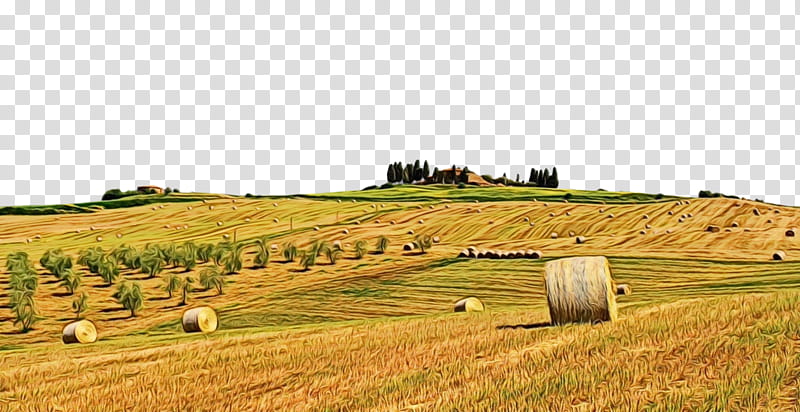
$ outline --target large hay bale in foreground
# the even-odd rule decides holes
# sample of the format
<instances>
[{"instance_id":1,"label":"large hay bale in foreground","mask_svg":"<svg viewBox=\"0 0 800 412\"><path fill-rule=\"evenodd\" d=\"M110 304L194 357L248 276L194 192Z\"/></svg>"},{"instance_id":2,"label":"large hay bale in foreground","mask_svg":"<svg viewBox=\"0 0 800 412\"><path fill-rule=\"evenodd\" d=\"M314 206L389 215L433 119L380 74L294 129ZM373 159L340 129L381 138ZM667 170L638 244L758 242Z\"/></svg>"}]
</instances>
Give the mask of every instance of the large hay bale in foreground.
<instances>
[{"instance_id":1,"label":"large hay bale in foreground","mask_svg":"<svg viewBox=\"0 0 800 412\"><path fill-rule=\"evenodd\" d=\"M216 313L212 307L199 307L185 311L182 318L182 324L184 331L188 333L197 332L207 333L214 332L218 326L218 318Z\"/></svg>"},{"instance_id":2,"label":"large hay bale in foreground","mask_svg":"<svg viewBox=\"0 0 800 412\"><path fill-rule=\"evenodd\" d=\"M62 340L65 344L82 343L94 343L97 339L97 333L96 328L93 322L84 319L70 323L63 328L62 335Z\"/></svg>"},{"instance_id":3,"label":"large hay bale in foreground","mask_svg":"<svg viewBox=\"0 0 800 412\"><path fill-rule=\"evenodd\" d=\"M616 296L617 291L613 284L609 263L605 257L596 256L594 257L575 257L555 260L545 263L545 282L548 304L552 323L557 325L571 323L607 321L616 321L617 317Z\"/></svg>"},{"instance_id":4,"label":"large hay bale in foreground","mask_svg":"<svg viewBox=\"0 0 800 412\"><path fill-rule=\"evenodd\" d=\"M484 312L485 308L484 304L477 298L473 297L467 297L456 302L454 306L454 312Z\"/></svg>"}]
</instances>

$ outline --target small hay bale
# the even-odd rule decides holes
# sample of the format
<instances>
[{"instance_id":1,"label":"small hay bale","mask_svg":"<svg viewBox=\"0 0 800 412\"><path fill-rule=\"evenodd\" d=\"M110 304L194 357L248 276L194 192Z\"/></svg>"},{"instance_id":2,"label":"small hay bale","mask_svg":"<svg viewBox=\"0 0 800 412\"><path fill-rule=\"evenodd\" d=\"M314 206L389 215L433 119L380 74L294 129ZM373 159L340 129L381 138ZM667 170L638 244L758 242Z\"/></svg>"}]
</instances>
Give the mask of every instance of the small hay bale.
<instances>
[{"instance_id":1,"label":"small hay bale","mask_svg":"<svg viewBox=\"0 0 800 412\"><path fill-rule=\"evenodd\" d=\"M569 212L565 212L565 216L571 216L571 213Z\"/></svg>"},{"instance_id":2,"label":"small hay bale","mask_svg":"<svg viewBox=\"0 0 800 412\"><path fill-rule=\"evenodd\" d=\"M410 230L406 233L409 235L413 235L414 233L414 231L412 230Z\"/></svg>"},{"instance_id":3,"label":"small hay bale","mask_svg":"<svg viewBox=\"0 0 800 412\"><path fill-rule=\"evenodd\" d=\"M460 300L454 304L454 312L483 312L485 309L484 304L477 298L473 297L469 297Z\"/></svg>"},{"instance_id":4,"label":"small hay bale","mask_svg":"<svg viewBox=\"0 0 800 412\"><path fill-rule=\"evenodd\" d=\"M563 199L563 203L569 203L568 199Z\"/></svg>"},{"instance_id":5,"label":"small hay bale","mask_svg":"<svg viewBox=\"0 0 800 412\"><path fill-rule=\"evenodd\" d=\"M664 232L668 234L672 233L672 230L671 229L668 229Z\"/></svg>"},{"instance_id":6,"label":"small hay bale","mask_svg":"<svg viewBox=\"0 0 800 412\"><path fill-rule=\"evenodd\" d=\"M418 205L417 208L418 209L423 209L423 206L422 205Z\"/></svg>"},{"instance_id":7,"label":"small hay bale","mask_svg":"<svg viewBox=\"0 0 800 412\"><path fill-rule=\"evenodd\" d=\"M513 252L514 258L524 258L525 256L525 251L523 250L518 250Z\"/></svg>"},{"instance_id":8,"label":"small hay bale","mask_svg":"<svg viewBox=\"0 0 800 412\"><path fill-rule=\"evenodd\" d=\"M187 209L188 210L192 210L192 206L188 206Z\"/></svg>"},{"instance_id":9,"label":"small hay bale","mask_svg":"<svg viewBox=\"0 0 800 412\"><path fill-rule=\"evenodd\" d=\"M152 210L155 211L158 209L156 207L152 207Z\"/></svg>"},{"instance_id":10,"label":"small hay bale","mask_svg":"<svg viewBox=\"0 0 800 412\"><path fill-rule=\"evenodd\" d=\"M468 249L464 249L459 253L458 257L460 258L464 258L469 257L469 251ZM405 251L405 246L404 249Z\"/></svg>"},{"instance_id":11,"label":"small hay bale","mask_svg":"<svg viewBox=\"0 0 800 412\"><path fill-rule=\"evenodd\" d=\"M82 230L78 229L74 232L77 233L81 233L81 231Z\"/></svg>"},{"instance_id":12,"label":"small hay bale","mask_svg":"<svg viewBox=\"0 0 800 412\"><path fill-rule=\"evenodd\" d=\"M68 344L81 343L79 344L94 343L97 339L97 331L93 322L84 319L67 324L62 331L62 339L63 343Z\"/></svg>"},{"instance_id":13,"label":"small hay bale","mask_svg":"<svg viewBox=\"0 0 800 412\"><path fill-rule=\"evenodd\" d=\"M681 205L681 201L676 201L676 205Z\"/></svg>"},{"instance_id":14,"label":"small hay bale","mask_svg":"<svg viewBox=\"0 0 800 412\"><path fill-rule=\"evenodd\" d=\"M189 226L187 223L185 226L184 224L184 229L188 229L189 227Z\"/></svg>"},{"instance_id":15,"label":"small hay bale","mask_svg":"<svg viewBox=\"0 0 800 412\"><path fill-rule=\"evenodd\" d=\"M122 238L122 234L121 233L117 233L116 236L118 238Z\"/></svg>"},{"instance_id":16,"label":"small hay bale","mask_svg":"<svg viewBox=\"0 0 800 412\"><path fill-rule=\"evenodd\" d=\"M602 208L601 208L597 211L600 213L604 213L606 211Z\"/></svg>"},{"instance_id":17,"label":"small hay bale","mask_svg":"<svg viewBox=\"0 0 800 412\"><path fill-rule=\"evenodd\" d=\"M381 222L381 220L380 219L376 219L375 222L376 224L380 224Z\"/></svg>"},{"instance_id":18,"label":"small hay bale","mask_svg":"<svg viewBox=\"0 0 800 412\"><path fill-rule=\"evenodd\" d=\"M213 210L214 208L214 206L213 205L209 205L208 208L209 210Z\"/></svg>"},{"instance_id":19,"label":"small hay bale","mask_svg":"<svg viewBox=\"0 0 800 412\"><path fill-rule=\"evenodd\" d=\"M478 256L479 252L478 249L473 246L469 246L471 247L467 248L468 253L468 257L473 258L479 257Z\"/></svg>"},{"instance_id":20,"label":"small hay bale","mask_svg":"<svg viewBox=\"0 0 800 412\"><path fill-rule=\"evenodd\" d=\"M198 332L207 333L214 332L218 327L218 317L215 311L210 307L198 307L185 311L182 318L182 325L185 332L190 333Z\"/></svg>"},{"instance_id":21,"label":"small hay bale","mask_svg":"<svg viewBox=\"0 0 800 412\"><path fill-rule=\"evenodd\" d=\"M752 212L753 212L754 215L759 216L761 215L760 211L758 210L760 209L754 208Z\"/></svg>"},{"instance_id":22,"label":"small hay bale","mask_svg":"<svg viewBox=\"0 0 800 412\"><path fill-rule=\"evenodd\" d=\"M614 218L614 214L610 214L609 213L608 218Z\"/></svg>"},{"instance_id":23,"label":"small hay bale","mask_svg":"<svg viewBox=\"0 0 800 412\"><path fill-rule=\"evenodd\" d=\"M423 224L424 222L424 220L423 219L419 219L418 222L419 224Z\"/></svg>"},{"instance_id":24,"label":"small hay bale","mask_svg":"<svg viewBox=\"0 0 800 412\"><path fill-rule=\"evenodd\" d=\"M446 204L444 207L447 209L451 208L450 207L450 206Z\"/></svg>"},{"instance_id":25,"label":"small hay bale","mask_svg":"<svg viewBox=\"0 0 800 412\"><path fill-rule=\"evenodd\" d=\"M574 239L576 239L576 244L584 244L586 241L587 240L586 237L582 236L578 236Z\"/></svg>"},{"instance_id":26,"label":"small hay bale","mask_svg":"<svg viewBox=\"0 0 800 412\"><path fill-rule=\"evenodd\" d=\"M747 228L743 229L744 232L751 232L751 229Z\"/></svg>"},{"instance_id":27,"label":"small hay bale","mask_svg":"<svg viewBox=\"0 0 800 412\"><path fill-rule=\"evenodd\" d=\"M394 225L397 223L393 220L392 219L389 223L392 225Z\"/></svg>"},{"instance_id":28,"label":"small hay bale","mask_svg":"<svg viewBox=\"0 0 800 412\"><path fill-rule=\"evenodd\" d=\"M736 228L740 227L739 226L738 222L734 222L736 221L732 222L731 227Z\"/></svg>"},{"instance_id":29,"label":"small hay bale","mask_svg":"<svg viewBox=\"0 0 800 412\"><path fill-rule=\"evenodd\" d=\"M527 217L524 217L523 220L524 222L528 222L531 220Z\"/></svg>"},{"instance_id":30,"label":"small hay bale","mask_svg":"<svg viewBox=\"0 0 800 412\"><path fill-rule=\"evenodd\" d=\"M345 235L349 234L349 230L347 229L343 229L342 234L346 234Z\"/></svg>"},{"instance_id":31,"label":"small hay bale","mask_svg":"<svg viewBox=\"0 0 800 412\"><path fill-rule=\"evenodd\" d=\"M90 226L90 230L92 231L96 230L96 227L94 226Z\"/></svg>"},{"instance_id":32,"label":"small hay bale","mask_svg":"<svg viewBox=\"0 0 800 412\"><path fill-rule=\"evenodd\" d=\"M431 205L430 204L429 209L434 209L434 207L435 206Z\"/></svg>"},{"instance_id":33,"label":"small hay bale","mask_svg":"<svg viewBox=\"0 0 800 412\"><path fill-rule=\"evenodd\" d=\"M716 233L720 232L720 227L713 225L709 225L706 230L707 232Z\"/></svg>"},{"instance_id":34,"label":"small hay bale","mask_svg":"<svg viewBox=\"0 0 800 412\"><path fill-rule=\"evenodd\" d=\"M488 224L492 224L495 222L493 220L489 220L488 223Z\"/></svg>"},{"instance_id":35,"label":"small hay bale","mask_svg":"<svg viewBox=\"0 0 800 412\"><path fill-rule=\"evenodd\" d=\"M775 208L774 213L779 214L780 212L780 210L776 209Z\"/></svg>"},{"instance_id":36,"label":"small hay bale","mask_svg":"<svg viewBox=\"0 0 800 412\"><path fill-rule=\"evenodd\" d=\"M733 231L729 228L727 228L723 231L727 232L731 232Z\"/></svg>"},{"instance_id":37,"label":"small hay bale","mask_svg":"<svg viewBox=\"0 0 800 412\"><path fill-rule=\"evenodd\" d=\"M250 217L244 219L245 222L249 222L252 220L249 218Z\"/></svg>"},{"instance_id":38,"label":"small hay bale","mask_svg":"<svg viewBox=\"0 0 800 412\"><path fill-rule=\"evenodd\" d=\"M550 213L549 214L550 217L555 217L555 213L552 212Z\"/></svg>"},{"instance_id":39,"label":"small hay bale","mask_svg":"<svg viewBox=\"0 0 800 412\"><path fill-rule=\"evenodd\" d=\"M541 251L528 249L525 252L525 257L528 258L534 259L538 259L542 258L543 255Z\"/></svg>"},{"instance_id":40,"label":"small hay bale","mask_svg":"<svg viewBox=\"0 0 800 412\"><path fill-rule=\"evenodd\" d=\"M796 229L793 228L791 229L786 230L785 235L787 237L795 237L795 233Z\"/></svg>"},{"instance_id":41,"label":"small hay bale","mask_svg":"<svg viewBox=\"0 0 800 412\"><path fill-rule=\"evenodd\" d=\"M678 221L679 223L683 223L684 222L684 218L679 218Z\"/></svg>"},{"instance_id":42,"label":"small hay bale","mask_svg":"<svg viewBox=\"0 0 800 412\"><path fill-rule=\"evenodd\" d=\"M202 202L204 204L208 203L207 202L207 200L203 199Z\"/></svg>"},{"instance_id":43,"label":"small hay bale","mask_svg":"<svg viewBox=\"0 0 800 412\"><path fill-rule=\"evenodd\" d=\"M277 244L271 244L270 249L273 251L277 251L279 248Z\"/></svg>"},{"instance_id":44,"label":"small hay bale","mask_svg":"<svg viewBox=\"0 0 800 412\"><path fill-rule=\"evenodd\" d=\"M681 218L686 219L687 218L686 214L682 214L681 217Z\"/></svg>"},{"instance_id":45,"label":"small hay bale","mask_svg":"<svg viewBox=\"0 0 800 412\"><path fill-rule=\"evenodd\" d=\"M223 222L219 221L217 222L216 223L217 226L222 226L223 224Z\"/></svg>"},{"instance_id":46,"label":"small hay bale","mask_svg":"<svg viewBox=\"0 0 800 412\"><path fill-rule=\"evenodd\" d=\"M786 254L784 251L780 250L777 251L772 254L772 259L776 261L782 261L786 259Z\"/></svg>"},{"instance_id":47,"label":"small hay bale","mask_svg":"<svg viewBox=\"0 0 800 412\"><path fill-rule=\"evenodd\" d=\"M222 237L225 239L229 239L230 237L230 235L226 233L227 234L223 234Z\"/></svg>"},{"instance_id":48,"label":"small hay bale","mask_svg":"<svg viewBox=\"0 0 800 412\"><path fill-rule=\"evenodd\" d=\"M32 243L32 239L31 238L27 238L29 239L26 239L27 244L28 243Z\"/></svg>"},{"instance_id":49,"label":"small hay bale","mask_svg":"<svg viewBox=\"0 0 800 412\"><path fill-rule=\"evenodd\" d=\"M690 203L689 199L688 201L687 199L684 203L686 204L684 205L689 205Z\"/></svg>"},{"instance_id":50,"label":"small hay bale","mask_svg":"<svg viewBox=\"0 0 800 412\"><path fill-rule=\"evenodd\" d=\"M481 209L476 209L476 213L481 213Z\"/></svg>"},{"instance_id":51,"label":"small hay bale","mask_svg":"<svg viewBox=\"0 0 800 412\"><path fill-rule=\"evenodd\" d=\"M653 227L649 224L646 224L645 227L646 229L650 229Z\"/></svg>"},{"instance_id":52,"label":"small hay bale","mask_svg":"<svg viewBox=\"0 0 800 412\"><path fill-rule=\"evenodd\" d=\"M159 208L162 209L164 208L164 205L159 205Z\"/></svg>"},{"instance_id":53,"label":"small hay bale","mask_svg":"<svg viewBox=\"0 0 800 412\"><path fill-rule=\"evenodd\" d=\"M356 220L355 223L356 225L360 225L360 221L358 220Z\"/></svg>"},{"instance_id":54,"label":"small hay bale","mask_svg":"<svg viewBox=\"0 0 800 412\"><path fill-rule=\"evenodd\" d=\"M374 209L375 207L376 209L376 205L375 204L371 204L370 207Z\"/></svg>"},{"instance_id":55,"label":"small hay bale","mask_svg":"<svg viewBox=\"0 0 800 412\"><path fill-rule=\"evenodd\" d=\"M668 215L672 216L673 214L674 216L674 212L672 211L668 211Z\"/></svg>"},{"instance_id":56,"label":"small hay bale","mask_svg":"<svg viewBox=\"0 0 800 412\"><path fill-rule=\"evenodd\" d=\"M558 238L558 234L556 232L552 232L550 236L551 239L556 239Z\"/></svg>"},{"instance_id":57,"label":"small hay bale","mask_svg":"<svg viewBox=\"0 0 800 412\"><path fill-rule=\"evenodd\" d=\"M342 249L342 242L339 240L337 240L333 242L333 246L335 247L339 247L337 248Z\"/></svg>"},{"instance_id":58,"label":"small hay bale","mask_svg":"<svg viewBox=\"0 0 800 412\"><path fill-rule=\"evenodd\" d=\"M165 229L169 229L170 227L170 225L169 224L165 224L164 227Z\"/></svg>"},{"instance_id":59,"label":"small hay bale","mask_svg":"<svg viewBox=\"0 0 800 412\"><path fill-rule=\"evenodd\" d=\"M314 226L313 229L315 231L319 231L319 226Z\"/></svg>"},{"instance_id":60,"label":"small hay bale","mask_svg":"<svg viewBox=\"0 0 800 412\"><path fill-rule=\"evenodd\" d=\"M432 238L432 242L434 243L438 243L440 242L440 238L439 236L435 236Z\"/></svg>"},{"instance_id":61,"label":"small hay bale","mask_svg":"<svg viewBox=\"0 0 800 412\"><path fill-rule=\"evenodd\" d=\"M232 199L232 203L236 203L236 199Z\"/></svg>"},{"instance_id":62,"label":"small hay bale","mask_svg":"<svg viewBox=\"0 0 800 412\"><path fill-rule=\"evenodd\" d=\"M101 242L103 239L103 237L101 236L97 236L96 239L97 242Z\"/></svg>"},{"instance_id":63,"label":"small hay bale","mask_svg":"<svg viewBox=\"0 0 800 412\"><path fill-rule=\"evenodd\" d=\"M409 251L414 250L416 246L413 242L410 242L403 245L403 250L405 251Z\"/></svg>"},{"instance_id":64,"label":"small hay bale","mask_svg":"<svg viewBox=\"0 0 800 412\"><path fill-rule=\"evenodd\" d=\"M237 206L232 206L232 210L237 210Z\"/></svg>"},{"instance_id":65,"label":"small hay bale","mask_svg":"<svg viewBox=\"0 0 800 412\"><path fill-rule=\"evenodd\" d=\"M575 232L573 231L569 231L569 232L568 236L571 237L575 236Z\"/></svg>"},{"instance_id":66,"label":"small hay bale","mask_svg":"<svg viewBox=\"0 0 800 412\"><path fill-rule=\"evenodd\" d=\"M529 225L530 226L532 227L536 224L534 222L530 222Z\"/></svg>"},{"instance_id":67,"label":"small hay bale","mask_svg":"<svg viewBox=\"0 0 800 412\"><path fill-rule=\"evenodd\" d=\"M543 202L543 206L546 207L548 206L548 203L545 202L544 204Z\"/></svg>"},{"instance_id":68,"label":"small hay bale","mask_svg":"<svg viewBox=\"0 0 800 412\"><path fill-rule=\"evenodd\" d=\"M645 235L647 232L644 230L640 230L640 232L638 232L642 235Z\"/></svg>"},{"instance_id":69,"label":"small hay bale","mask_svg":"<svg viewBox=\"0 0 800 412\"><path fill-rule=\"evenodd\" d=\"M694 217L693 216L691 213L687 213L687 217L690 218Z\"/></svg>"},{"instance_id":70,"label":"small hay bale","mask_svg":"<svg viewBox=\"0 0 800 412\"><path fill-rule=\"evenodd\" d=\"M616 321L617 317L616 294L608 261L604 256L594 257L575 257L555 260L545 263L545 286L550 315L552 324L559 325L570 323L583 322Z\"/></svg>"},{"instance_id":71,"label":"small hay bale","mask_svg":"<svg viewBox=\"0 0 800 412\"><path fill-rule=\"evenodd\" d=\"M278 218L274 218L273 221L274 223L278 223L279 221L279 219Z\"/></svg>"},{"instance_id":72,"label":"small hay bale","mask_svg":"<svg viewBox=\"0 0 800 412\"><path fill-rule=\"evenodd\" d=\"M475 256L476 258L483 259L487 257L486 255L486 251L485 250L481 250L477 252Z\"/></svg>"},{"instance_id":73,"label":"small hay bale","mask_svg":"<svg viewBox=\"0 0 800 412\"><path fill-rule=\"evenodd\" d=\"M385 208L385 204L381 204L380 206L381 208Z\"/></svg>"},{"instance_id":74,"label":"small hay bale","mask_svg":"<svg viewBox=\"0 0 800 412\"><path fill-rule=\"evenodd\" d=\"M341 199L337 199L337 203L341 203Z\"/></svg>"},{"instance_id":75,"label":"small hay bale","mask_svg":"<svg viewBox=\"0 0 800 412\"><path fill-rule=\"evenodd\" d=\"M630 286L626 284L619 284L617 285L616 286L616 295L620 296L624 296L631 295L632 291Z\"/></svg>"},{"instance_id":76,"label":"small hay bale","mask_svg":"<svg viewBox=\"0 0 800 412\"><path fill-rule=\"evenodd\" d=\"M273 207L277 207L279 205L277 203L273 203L272 205Z\"/></svg>"},{"instance_id":77,"label":"small hay bale","mask_svg":"<svg viewBox=\"0 0 800 412\"><path fill-rule=\"evenodd\" d=\"M41 235L38 234L33 237L36 239L41 239Z\"/></svg>"},{"instance_id":78,"label":"small hay bale","mask_svg":"<svg viewBox=\"0 0 800 412\"><path fill-rule=\"evenodd\" d=\"M487 257L491 259L499 259L500 257L500 252L497 250L491 250L487 252Z\"/></svg>"},{"instance_id":79,"label":"small hay bale","mask_svg":"<svg viewBox=\"0 0 800 412\"><path fill-rule=\"evenodd\" d=\"M646 214L644 214L643 217L644 220L649 219L649 216Z\"/></svg>"},{"instance_id":80,"label":"small hay bale","mask_svg":"<svg viewBox=\"0 0 800 412\"><path fill-rule=\"evenodd\" d=\"M767 222L768 224L772 224L773 222L773 220L772 219L768 219Z\"/></svg>"}]
</instances>

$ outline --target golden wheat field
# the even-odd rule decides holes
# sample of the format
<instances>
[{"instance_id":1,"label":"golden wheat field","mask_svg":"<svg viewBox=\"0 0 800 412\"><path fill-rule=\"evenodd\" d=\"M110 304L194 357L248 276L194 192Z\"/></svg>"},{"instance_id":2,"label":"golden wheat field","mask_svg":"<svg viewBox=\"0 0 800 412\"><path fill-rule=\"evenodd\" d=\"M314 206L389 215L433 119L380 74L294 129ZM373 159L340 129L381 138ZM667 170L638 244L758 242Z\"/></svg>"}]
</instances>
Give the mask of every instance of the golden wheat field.
<instances>
[{"instance_id":1,"label":"golden wheat field","mask_svg":"<svg viewBox=\"0 0 800 412\"><path fill-rule=\"evenodd\" d=\"M756 410L798 410L800 370L800 247L786 232L800 224L798 209L738 199L690 199L622 193L526 188L409 187L379 190L277 198L248 198L219 195L179 194L150 198L144 205L114 208L95 207L88 213L0 216L0 410ZM196 287L188 291L184 306L179 292L169 298L164 279L170 275L195 278L215 262L201 263L189 271L168 264L160 275L152 278L136 269L123 269L112 286L76 262L84 280L76 292L88 294L88 308L81 316L95 322L100 340L90 345L64 345L60 330L76 317L70 310L74 298L38 262L47 250L59 248L75 260L83 249L100 246L106 254L126 244L141 249L150 244L216 243L226 241L244 242L244 265L237 273L225 275L224 292ZM629 284L635 292L619 299L619 322L550 327L542 268L552 258L607 255L616 281ZM28 333L20 333L9 306L7 254L26 251L40 278L35 297L39 320ZM340 243L344 253L333 263L322 255L304 271L299 259L286 263L281 251L291 242L304 251L318 241ZM212 334L185 334L180 326L183 311L198 306L214 306L220 317L219 330ZM467 246L503 250L532 249L542 251L543 259L473 259L456 257ZM140 283L145 302L134 318L111 296L121 280ZM481 313L452 313L454 302L468 296L480 297L488 311ZM254 268L258 237L275 246L266 267ZM402 248L420 234L438 238L424 253ZM385 253L376 253L376 243L382 235L390 241ZM355 247L365 240L368 250L360 259ZM784 251L785 260L773 261L773 252Z\"/></svg>"}]
</instances>

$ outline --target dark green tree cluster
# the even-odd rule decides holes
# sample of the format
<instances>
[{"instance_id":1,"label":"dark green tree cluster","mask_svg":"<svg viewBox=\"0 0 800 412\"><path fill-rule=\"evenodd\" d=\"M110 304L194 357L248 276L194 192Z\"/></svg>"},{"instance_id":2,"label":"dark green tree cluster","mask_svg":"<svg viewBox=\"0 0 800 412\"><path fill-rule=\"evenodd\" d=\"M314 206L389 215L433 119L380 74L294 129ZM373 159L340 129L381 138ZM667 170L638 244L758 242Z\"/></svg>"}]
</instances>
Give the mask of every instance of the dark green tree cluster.
<instances>
[{"instance_id":1,"label":"dark green tree cluster","mask_svg":"<svg viewBox=\"0 0 800 412\"><path fill-rule=\"evenodd\" d=\"M64 255L62 249L49 249L40 259L40 264L52 274L67 291L68 295L73 295L75 290L79 288L82 282L82 278L81 273L72 269L73 264L72 259L68 256Z\"/></svg>"},{"instance_id":2,"label":"dark green tree cluster","mask_svg":"<svg viewBox=\"0 0 800 412\"><path fill-rule=\"evenodd\" d=\"M430 169L427 159L422 166L419 160L416 160L413 164L409 163L404 166L401 162L396 162L388 165L387 172L387 181L390 183L402 183L407 184L424 180L430 175Z\"/></svg>"},{"instance_id":3,"label":"dark green tree cluster","mask_svg":"<svg viewBox=\"0 0 800 412\"><path fill-rule=\"evenodd\" d=\"M26 332L32 329L33 324L39 320L34 296L38 286L38 275L29 259L28 254L24 252L17 252L7 255L7 268L10 274L9 281L10 294L9 295L9 305L14 315L14 321L15 325L20 325L21 332Z\"/></svg>"},{"instance_id":4,"label":"dark green tree cluster","mask_svg":"<svg viewBox=\"0 0 800 412\"><path fill-rule=\"evenodd\" d=\"M551 173L549 169L545 168L541 170L537 170L534 168L531 169L530 175L528 183L540 187L558 188L559 184L557 168L554 166Z\"/></svg>"}]
</instances>

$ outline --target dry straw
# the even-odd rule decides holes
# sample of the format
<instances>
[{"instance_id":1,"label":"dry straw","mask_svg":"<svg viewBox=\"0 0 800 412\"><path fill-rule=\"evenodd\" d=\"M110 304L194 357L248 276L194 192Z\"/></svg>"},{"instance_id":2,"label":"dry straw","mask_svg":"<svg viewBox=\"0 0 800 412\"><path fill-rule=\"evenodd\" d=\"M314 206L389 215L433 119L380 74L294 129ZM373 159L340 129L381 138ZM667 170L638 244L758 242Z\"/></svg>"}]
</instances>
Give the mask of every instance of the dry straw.
<instances>
[{"instance_id":1,"label":"dry straw","mask_svg":"<svg viewBox=\"0 0 800 412\"><path fill-rule=\"evenodd\" d=\"M608 261L604 256L595 257L576 257L555 260L545 263L545 280L547 299L552 323L558 325L570 323L609 321L617 320L616 293Z\"/></svg>"},{"instance_id":2,"label":"dry straw","mask_svg":"<svg viewBox=\"0 0 800 412\"><path fill-rule=\"evenodd\" d=\"M88 320L80 320L67 324L62 331L62 340L65 344L82 343L94 343L97 339L97 331L94 323Z\"/></svg>"},{"instance_id":3,"label":"dry straw","mask_svg":"<svg viewBox=\"0 0 800 412\"><path fill-rule=\"evenodd\" d=\"M198 307L185 311L182 318L182 324L184 331L188 333L197 332L207 333L214 332L218 327L218 317L215 311L210 307Z\"/></svg>"},{"instance_id":4,"label":"dry straw","mask_svg":"<svg viewBox=\"0 0 800 412\"><path fill-rule=\"evenodd\" d=\"M484 312L485 308L484 304L477 298L473 297L467 297L456 302L454 306L454 312Z\"/></svg>"}]
</instances>

